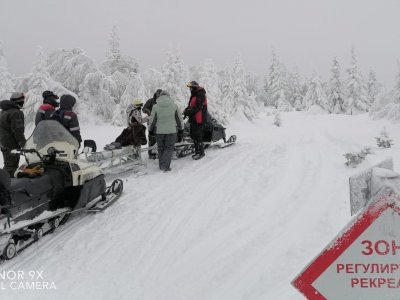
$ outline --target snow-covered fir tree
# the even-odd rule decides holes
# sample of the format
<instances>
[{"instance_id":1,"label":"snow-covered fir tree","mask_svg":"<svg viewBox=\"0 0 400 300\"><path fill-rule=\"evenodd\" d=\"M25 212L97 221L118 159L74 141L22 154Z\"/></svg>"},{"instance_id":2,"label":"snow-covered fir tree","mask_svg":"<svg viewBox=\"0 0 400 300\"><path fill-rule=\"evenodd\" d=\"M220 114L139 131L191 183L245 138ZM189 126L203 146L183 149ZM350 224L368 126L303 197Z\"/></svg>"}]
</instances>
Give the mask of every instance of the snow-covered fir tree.
<instances>
[{"instance_id":1,"label":"snow-covered fir tree","mask_svg":"<svg viewBox=\"0 0 400 300\"><path fill-rule=\"evenodd\" d=\"M352 48L351 53L351 61L349 69L347 70L348 76L346 83L347 93L347 101L346 105L347 109L347 113L351 114L355 114L369 111L369 106L366 94L366 88L360 69L359 71L357 56L356 56L354 48Z\"/></svg>"},{"instance_id":2,"label":"snow-covered fir tree","mask_svg":"<svg viewBox=\"0 0 400 300\"><path fill-rule=\"evenodd\" d=\"M37 111L43 100L42 93L46 90L50 90L58 95L69 94L75 97L77 101L76 109L80 103L80 99L74 92L67 89L62 85L51 78L48 71L47 66L42 47L38 46L37 48L36 59L31 73L29 74L22 80L17 88L19 90L23 90L27 91L26 94L25 107L24 111L26 123L28 124L33 122ZM87 111L85 107L81 107L82 111Z\"/></svg>"},{"instance_id":3,"label":"snow-covered fir tree","mask_svg":"<svg viewBox=\"0 0 400 300\"><path fill-rule=\"evenodd\" d=\"M377 99L378 94L381 92L382 86L378 83L375 72L372 70L370 70L368 75L367 86L367 99L369 106L373 105Z\"/></svg>"},{"instance_id":4,"label":"snow-covered fir tree","mask_svg":"<svg viewBox=\"0 0 400 300\"><path fill-rule=\"evenodd\" d=\"M116 89L114 82L102 72L99 70L95 71L86 75L82 85L82 90L79 97L83 100L81 101L86 104L94 115L100 117L106 121L111 121L113 116L116 103L110 92L112 90Z\"/></svg>"},{"instance_id":5,"label":"snow-covered fir tree","mask_svg":"<svg viewBox=\"0 0 400 300\"><path fill-rule=\"evenodd\" d=\"M143 105L147 99L146 94L146 90L143 79L139 73L134 78L130 80L121 98L120 104L113 116L112 123L119 126L126 125L127 122L126 117L126 108L132 103L134 99L139 99L142 101Z\"/></svg>"},{"instance_id":6,"label":"snow-covered fir tree","mask_svg":"<svg viewBox=\"0 0 400 300\"><path fill-rule=\"evenodd\" d=\"M395 81L395 84L393 92L393 102L397 104L400 104L400 62L398 62L397 65L398 68Z\"/></svg>"},{"instance_id":7,"label":"snow-covered fir tree","mask_svg":"<svg viewBox=\"0 0 400 300\"><path fill-rule=\"evenodd\" d=\"M225 68L219 72L221 94L222 94L220 110L220 115L227 120L233 113L233 106L232 101L234 100L230 98L230 90L232 79L232 69L230 64L226 64Z\"/></svg>"},{"instance_id":8,"label":"snow-covered fir tree","mask_svg":"<svg viewBox=\"0 0 400 300\"><path fill-rule=\"evenodd\" d=\"M33 67L31 75L28 77L27 84L29 89L26 94L25 107L24 113L26 122L29 123L33 121L37 110L42 103L42 95L43 91L51 89L50 84L51 79L46 67L46 62L44 56L42 47L38 45L36 55L36 60Z\"/></svg>"},{"instance_id":9,"label":"snow-covered fir tree","mask_svg":"<svg viewBox=\"0 0 400 300\"><path fill-rule=\"evenodd\" d=\"M150 68L140 73L142 77L144 84L146 88L146 100L151 98L153 97L155 92L162 87L162 73L158 70L154 68Z\"/></svg>"},{"instance_id":10,"label":"snow-covered fir tree","mask_svg":"<svg viewBox=\"0 0 400 300\"><path fill-rule=\"evenodd\" d=\"M227 103L231 103L232 107L231 114L235 114L237 112L243 112L246 118L250 120L254 119L257 115L259 111L259 107L255 99L255 96L251 97L248 93L246 87L246 75L242 61L240 53L236 57L232 65L231 77L229 91L227 96L228 100Z\"/></svg>"},{"instance_id":11,"label":"snow-covered fir tree","mask_svg":"<svg viewBox=\"0 0 400 300\"><path fill-rule=\"evenodd\" d=\"M206 59L200 68L199 73L199 84L205 88L206 92L206 96L208 100L208 110L212 116L220 122L225 124L227 121L227 116L223 113L223 109L222 92L219 85L219 80L216 68L214 62L210 59Z\"/></svg>"},{"instance_id":12,"label":"snow-covered fir tree","mask_svg":"<svg viewBox=\"0 0 400 300\"><path fill-rule=\"evenodd\" d=\"M3 47L3 43L0 39L0 100L5 99L9 99L9 98L11 94L14 90L14 85L11 74L10 73L7 66L7 61L4 52Z\"/></svg>"},{"instance_id":13,"label":"snow-covered fir tree","mask_svg":"<svg viewBox=\"0 0 400 300\"><path fill-rule=\"evenodd\" d=\"M62 84L66 88L76 94L80 94L83 88L82 84L85 82L85 78L88 74L98 72L98 69L93 60L88 56L85 53L82 49L75 48L71 50L59 49L52 52L47 59L47 69L52 79Z\"/></svg>"},{"instance_id":14,"label":"snow-covered fir tree","mask_svg":"<svg viewBox=\"0 0 400 300\"><path fill-rule=\"evenodd\" d=\"M400 64L398 64L398 70L396 76L394 89L389 93L386 94L382 93L378 99L372 107L372 115L374 119L384 118L395 121L400 121Z\"/></svg>"},{"instance_id":15,"label":"snow-covered fir tree","mask_svg":"<svg viewBox=\"0 0 400 300\"><path fill-rule=\"evenodd\" d=\"M293 72L288 72L287 75L288 79L287 79L290 84L287 85L287 87L286 91L287 91L286 97L291 106L294 107L296 106L296 110L300 110L297 108L300 108L299 104L302 103L302 99L303 97L301 93L300 77L298 73L298 69L296 65L293 70Z\"/></svg>"},{"instance_id":16,"label":"snow-covered fir tree","mask_svg":"<svg viewBox=\"0 0 400 300\"><path fill-rule=\"evenodd\" d=\"M317 112L328 111L329 106L328 99L324 90L320 79L315 70L309 81L308 86L307 92L304 98L304 106L306 110Z\"/></svg>"},{"instance_id":17,"label":"snow-covered fir tree","mask_svg":"<svg viewBox=\"0 0 400 300\"><path fill-rule=\"evenodd\" d=\"M344 96L340 73L340 66L338 61L335 56L331 70L331 76L328 87L328 111L332 113L338 114L345 113L346 108L344 101Z\"/></svg>"},{"instance_id":18,"label":"snow-covered fir tree","mask_svg":"<svg viewBox=\"0 0 400 300\"><path fill-rule=\"evenodd\" d=\"M101 65L101 69L105 74L110 76L116 72L119 72L130 77L131 73L135 74L139 72L139 63L135 58L121 54L120 45L120 40L118 34L118 29L116 25L114 25L110 34L109 45L110 46L108 51L106 54L106 61Z\"/></svg>"},{"instance_id":19,"label":"snow-covered fir tree","mask_svg":"<svg viewBox=\"0 0 400 300\"><path fill-rule=\"evenodd\" d=\"M281 90L281 93L276 105L278 110L284 112L292 111L292 107L289 101L287 99L284 90Z\"/></svg>"},{"instance_id":20,"label":"snow-covered fir tree","mask_svg":"<svg viewBox=\"0 0 400 300\"><path fill-rule=\"evenodd\" d=\"M188 76L188 70L183 60L182 51L178 48L174 48L167 51L166 56L166 61L162 68L162 88L168 91L172 97L180 107L182 109L186 107L190 93L186 86L189 81Z\"/></svg>"},{"instance_id":21,"label":"snow-covered fir tree","mask_svg":"<svg viewBox=\"0 0 400 300\"><path fill-rule=\"evenodd\" d=\"M283 65L280 61L274 50L272 52L272 62L270 67L269 78L268 90L267 99L267 105L277 108L277 102L281 95L281 89L286 93L287 87L287 82L285 77L286 71Z\"/></svg>"}]
</instances>

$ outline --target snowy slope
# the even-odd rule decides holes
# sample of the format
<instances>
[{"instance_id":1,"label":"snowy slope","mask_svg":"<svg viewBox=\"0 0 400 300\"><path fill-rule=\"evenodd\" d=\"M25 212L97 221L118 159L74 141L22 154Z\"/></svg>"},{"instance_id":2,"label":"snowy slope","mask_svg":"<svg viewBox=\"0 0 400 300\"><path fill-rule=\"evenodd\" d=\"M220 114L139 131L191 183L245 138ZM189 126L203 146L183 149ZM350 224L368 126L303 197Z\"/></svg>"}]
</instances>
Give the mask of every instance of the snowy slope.
<instances>
[{"instance_id":1,"label":"snowy slope","mask_svg":"<svg viewBox=\"0 0 400 300\"><path fill-rule=\"evenodd\" d=\"M42 270L45 281L54 282L57 290L47 291L26 291L0 290L1 299L189 299L304 299L289 283L351 219L348 191L348 177L390 156L394 157L395 169L400 170L398 151L399 126L383 121L371 121L368 116L324 115L309 115L301 113L282 113L282 128L273 126L273 117L264 117L252 123L236 118L227 129L227 134L238 134L237 145L224 149L208 149L204 159L194 162L190 157L173 161L171 173L159 172L156 161L148 161L148 174L140 177L125 175L125 193L114 205L100 214L75 217L53 234L47 236L21 253L15 259L0 266L0 270ZM361 150L366 144L376 148L363 164L355 169L345 167L343 153ZM106 126L90 126L83 134L97 140L100 145L112 141L108 136L119 133L120 129ZM375 139L385 125L396 145L391 149L382 150L375 147Z\"/></svg>"}]
</instances>

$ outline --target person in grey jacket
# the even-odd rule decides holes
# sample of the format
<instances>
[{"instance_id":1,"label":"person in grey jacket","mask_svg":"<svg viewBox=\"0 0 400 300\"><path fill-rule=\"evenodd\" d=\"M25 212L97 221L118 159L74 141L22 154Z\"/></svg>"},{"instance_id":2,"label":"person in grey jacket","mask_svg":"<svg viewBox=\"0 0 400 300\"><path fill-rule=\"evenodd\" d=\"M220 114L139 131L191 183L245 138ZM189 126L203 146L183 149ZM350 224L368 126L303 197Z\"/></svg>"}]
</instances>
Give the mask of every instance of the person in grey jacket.
<instances>
[{"instance_id":1,"label":"person in grey jacket","mask_svg":"<svg viewBox=\"0 0 400 300\"><path fill-rule=\"evenodd\" d=\"M149 134L156 134L156 139L158 150L159 166L160 170L167 171L171 171L170 165L174 149L174 145L177 140L177 134L181 135L183 131L183 125L182 114L177 105L173 101L167 91L163 90L157 100L157 103L153 106L149 122Z\"/></svg>"}]
</instances>

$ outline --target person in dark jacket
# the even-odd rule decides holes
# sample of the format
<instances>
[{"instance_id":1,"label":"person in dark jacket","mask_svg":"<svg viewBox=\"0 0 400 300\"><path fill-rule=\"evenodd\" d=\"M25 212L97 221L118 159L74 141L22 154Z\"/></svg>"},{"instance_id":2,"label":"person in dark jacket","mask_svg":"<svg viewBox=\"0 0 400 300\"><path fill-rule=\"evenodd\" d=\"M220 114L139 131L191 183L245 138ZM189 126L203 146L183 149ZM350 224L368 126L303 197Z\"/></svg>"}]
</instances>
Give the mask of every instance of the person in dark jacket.
<instances>
[{"instance_id":1,"label":"person in dark jacket","mask_svg":"<svg viewBox=\"0 0 400 300\"><path fill-rule=\"evenodd\" d=\"M79 124L78 118L75 112L73 112L73 108L76 103L76 100L73 96L69 95L62 95L60 99L60 108L53 114L58 114L61 118L62 123L67 130L78 140L79 144L80 145L82 141Z\"/></svg>"},{"instance_id":2,"label":"person in dark jacket","mask_svg":"<svg viewBox=\"0 0 400 300\"><path fill-rule=\"evenodd\" d=\"M207 118L207 103L206 92L204 88L199 86L199 84L195 81L190 81L187 85L190 89L191 94L189 102L187 107L184 111L184 116L189 118L190 128L190 135L194 143L195 153L192 158L196 160L200 159L205 156L204 152L203 135L203 128Z\"/></svg>"},{"instance_id":3,"label":"person in dark jacket","mask_svg":"<svg viewBox=\"0 0 400 300\"><path fill-rule=\"evenodd\" d=\"M21 110L24 104L25 98L25 93L14 92L9 100L5 100L0 103L1 112L0 113L0 144L1 150L4 160L4 169L9 173L10 177L14 177L14 174L18 167L19 163L19 155L11 153L11 150L23 148L26 141L24 134L25 127L24 122L24 115Z\"/></svg>"},{"instance_id":4,"label":"person in dark jacket","mask_svg":"<svg viewBox=\"0 0 400 300\"><path fill-rule=\"evenodd\" d=\"M162 91L161 89L157 89L155 93L152 98L148 99L144 105L142 111L149 116L151 115L152 109L153 107L156 103L157 97L158 99ZM156 143L156 139L155 135L151 135L149 130L148 139L148 146L149 150L148 151L148 155L150 159L156 159L157 155L155 154L153 149L151 149Z\"/></svg>"},{"instance_id":5,"label":"person in dark jacket","mask_svg":"<svg viewBox=\"0 0 400 300\"><path fill-rule=\"evenodd\" d=\"M41 121L50 119L51 115L55 114L56 108L60 106L59 105L58 101L59 97L51 91L46 90L42 93L43 99L43 103L39 108L39 109L36 114L35 121L35 125L36 125Z\"/></svg>"}]
</instances>

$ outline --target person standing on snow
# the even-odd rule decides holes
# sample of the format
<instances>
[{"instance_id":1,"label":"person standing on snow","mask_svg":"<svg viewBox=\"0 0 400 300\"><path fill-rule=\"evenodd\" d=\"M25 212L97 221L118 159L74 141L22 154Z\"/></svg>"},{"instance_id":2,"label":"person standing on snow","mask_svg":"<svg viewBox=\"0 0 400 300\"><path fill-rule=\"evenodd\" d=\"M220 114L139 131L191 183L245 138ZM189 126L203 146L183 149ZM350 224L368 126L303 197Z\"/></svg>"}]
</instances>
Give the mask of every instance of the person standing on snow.
<instances>
[{"instance_id":1,"label":"person standing on snow","mask_svg":"<svg viewBox=\"0 0 400 300\"><path fill-rule=\"evenodd\" d=\"M51 118L54 119L54 115L58 115L58 118L63 125L78 141L80 146L82 141L77 113L73 112L73 108L76 104L76 100L73 96L69 95L62 95L60 99L60 108L53 114Z\"/></svg>"},{"instance_id":2,"label":"person standing on snow","mask_svg":"<svg viewBox=\"0 0 400 300\"><path fill-rule=\"evenodd\" d=\"M190 136L193 140L195 149L195 154L191 157L196 160L200 159L205 156L204 150L203 137L203 129L206 122L207 116L207 103L206 92L204 88L199 86L199 84L195 81L190 81L187 85L190 89L191 94L189 102L187 107L184 111L184 116L189 118L190 128Z\"/></svg>"},{"instance_id":3,"label":"person standing on snow","mask_svg":"<svg viewBox=\"0 0 400 300\"><path fill-rule=\"evenodd\" d=\"M54 114L56 110L59 106L59 102L58 101L59 97L51 91L45 90L42 95L43 97L43 103L39 108L39 109L36 114L35 121L35 125L36 125L41 121L50 119L50 116Z\"/></svg>"},{"instance_id":4,"label":"person standing on snow","mask_svg":"<svg viewBox=\"0 0 400 300\"><path fill-rule=\"evenodd\" d=\"M9 173L10 177L14 177L14 174L19 165L20 155L11 153L11 150L24 148L26 140L24 134L25 125L24 124L24 115L21 110L24 104L25 98L25 93L15 92L11 95L10 100L5 100L0 103L1 112L0 113L0 146L4 161L4 169Z\"/></svg>"},{"instance_id":5,"label":"person standing on snow","mask_svg":"<svg viewBox=\"0 0 400 300\"><path fill-rule=\"evenodd\" d=\"M174 145L177 140L177 132L180 136L183 131L183 124L182 115L177 105L173 101L167 91L163 90L157 100L157 102L153 107L150 117L149 124L149 133L152 135L156 134L156 139L158 150L159 166L160 170L167 171L171 171L170 165L174 149Z\"/></svg>"},{"instance_id":6,"label":"person standing on snow","mask_svg":"<svg viewBox=\"0 0 400 300\"><path fill-rule=\"evenodd\" d=\"M162 91L161 89L157 89L157 90L153 96L153 98L148 99L144 105L143 110L143 112L149 116L151 115L152 109L153 107L156 103L157 97L158 99ZM149 159L155 159L157 158L157 154L153 151L152 147L156 144L156 138L154 135L150 135L150 131L149 130L148 139L148 153Z\"/></svg>"}]
</instances>

